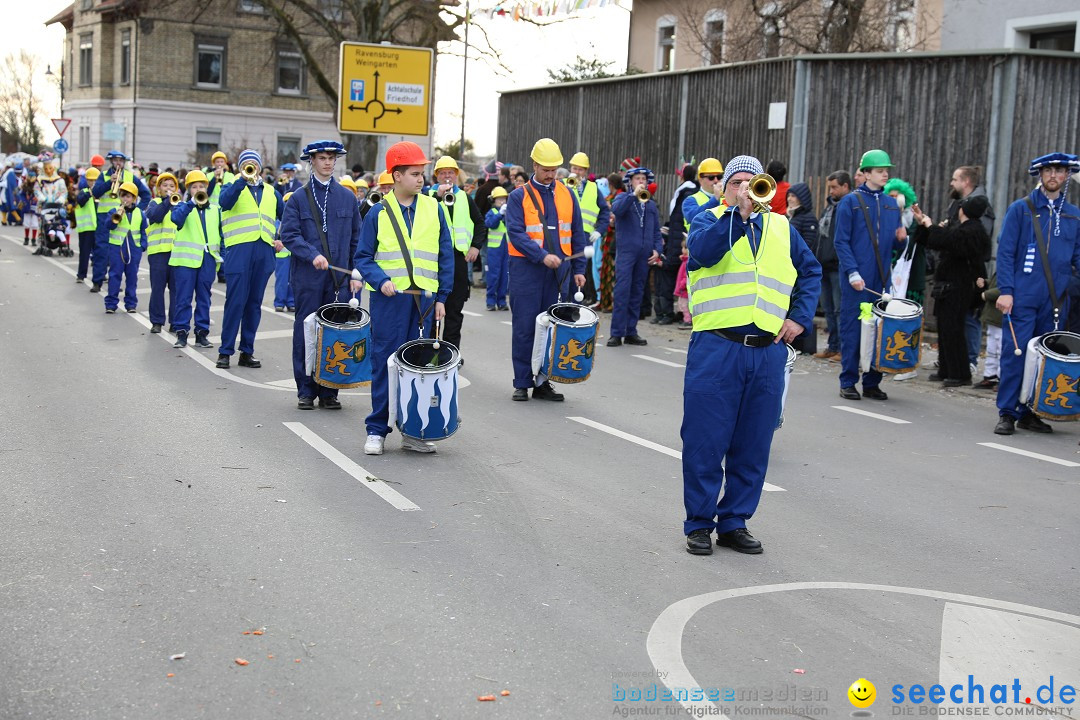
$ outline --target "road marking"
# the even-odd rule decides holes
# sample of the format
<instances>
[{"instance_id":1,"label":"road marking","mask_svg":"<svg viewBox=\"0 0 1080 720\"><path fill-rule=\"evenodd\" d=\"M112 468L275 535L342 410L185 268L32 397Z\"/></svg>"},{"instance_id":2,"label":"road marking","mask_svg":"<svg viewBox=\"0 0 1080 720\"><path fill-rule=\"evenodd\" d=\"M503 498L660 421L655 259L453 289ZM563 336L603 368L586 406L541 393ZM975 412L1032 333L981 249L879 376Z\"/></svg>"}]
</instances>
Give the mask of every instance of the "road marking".
<instances>
[{"instance_id":1,"label":"road marking","mask_svg":"<svg viewBox=\"0 0 1080 720\"><path fill-rule=\"evenodd\" d=\"M507 325L511 325L512 327L512 322L510 321L501 321L502 324Z\"/></svg>"},{"instance_id":2,"label":"road marking","mask_svg":"<svg viewBox=\"0 0 1080 720\"><path fill-rule=\"evenodd\" d=\"M670 347L663 347L659 349L661 349L670 352L674 352L684 354L688 354L688 350Z\"/></svg>"},{"instance_id":3,"label":"road marking","mask_svg":"<svg viewBox=\"0 0 1080 720\"><path fill-rule=\"evenodd\" d=\"M296 384L294 379L287 379L285 380L269 381L265 384L278 387L294 388Z\"/></svg>"},{"instance_id":4,"label":"road marking","mask_svg":"<svg viewBox=\"0 0 1080 720\"><path fill-rule=\"evenodd\" d=\"M912 424L908 421L860 409L847 406L830 406L835 409L872 418L896 424Z\"/></svg>"},{"instance_id":5,"label":"road marking","mask_svg":"<svg viewBox=\"0 0 1080 720\"><path fill-rule=\"evenodd\" d=\"M680 368L684 368L686 365L648 356L635 354L632 357L671 367Z\"/></svg>"},{"instance_id":6,"label":"road marking","mask_svg":"<svg viewBox=\"0 0 1080 720\"><path fill-rule=\"evenodd\" d=\"M1011 447L991 442L980 442L978 445L1011 453L1068 467L1080 467L1080 463L1064 460L1049 456L1029 451Z\"/></svg>"},{"instance_id":7,"label":"road marking","mask_svg":"<svg viewBox=\"0 0 1080 720\"><path fill-rule=\"evenodd\" d=\"M260 329L256 335L256 340L266 340L273 339L292 338L294 331L290 329L267 331Z\"/></svg>"},{"instance_id":8,"label":"road marking","mask_svg":"<svg viewBox=\"0 0 1080 720\"><path fill-rule=\"evenodd\" d=\"M1080 625L1080 617L1032 606L980 597L916 588L845 582L795 582L791 583L738 588L707 593L683 599L668 606L655 620L647 636L646 649L654 668L665 671L660 680L670 689L697 687L697 682L686 665L682 653L683 634L687 624L698 611L723 600L792 591L837 590L854 590L912 595L996 609L1053 620L1072 626ZM700 715L716 713L719 708L708 700L695 701L678 701L688 710ZM1027 660L1018 660L1017 664L1024 664ZM713 654L722 658L722 651ZM1005 677L1018 676L1010 672Z\"/></svg>"},{"instance_id":9,"label":"road marking","mask_svg":"<svg viewBox=\"0 0 1080 720\"><path fill-rule=\"evenodd\" d=\"M481 313L474 312L466 310L461 310L462 314L467 316L474 317L482 317Z\"/></svg>"},{"instance_id":10,"label":"road marking","mask_svg":"<svg viewBox=\"0 0 1080 720\"><path fill-rule=\"evenodd\" d=\"M609 434L680 460L683 454L679 451L591 420L583 417L567 417L567 419ZM774 492L785 492L784 488L765 482L763 490Z\"/></svg>"},{"instance_id":11,"label":"road marking","mask_svg":"<svg viewBox=\"0 0 1080 720\"><path fill-rule=\"evenodd\" d=\"M343 454L303 424L295 422L282 422L286 427L365 487L372 491L397 509L403 511L417 511L421 508L415 504Z\"/></svg>"}]
</instances>

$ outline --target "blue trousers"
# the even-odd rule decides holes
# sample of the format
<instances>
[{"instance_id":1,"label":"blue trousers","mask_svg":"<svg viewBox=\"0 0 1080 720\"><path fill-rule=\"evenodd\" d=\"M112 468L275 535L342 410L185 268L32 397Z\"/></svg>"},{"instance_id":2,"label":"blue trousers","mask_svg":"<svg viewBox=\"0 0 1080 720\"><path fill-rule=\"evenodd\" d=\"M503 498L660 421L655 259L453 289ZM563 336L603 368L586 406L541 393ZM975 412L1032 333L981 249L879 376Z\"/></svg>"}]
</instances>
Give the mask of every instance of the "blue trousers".
<instances>
[{"instance_id":1,"label":"blue trousers","mask_svg":"<svg viewBox=\"0 0 1080 720\"><path fill-rule=\"evenodd\" d=\"M291 256L284 257L275 257L274 277L275 279L275 291L274 308L286 307L287 308L296 306L294 294L291 284Z\"/></svg>"},{"instance_id":2,"label":"blue trousers","mask_svg":"<svg viewBox=\"0 0 1080 720\"><path fill-rule=\"evenodd\" d=\"M388 425L389 413L389 393L387 360L405 342L418 338L421 313L424 313L424 337L431 337L434 317L434 298L420 297L420 308L418 312L415 296L402 294L387 297L377 290L370 293L371 333L371 343L370 354L372 366L372 381L371 385L372 411L365 420L367 433L385 437L392 431ZM301 314L298 307L297 318Z\"/></svg>"},{"instance_id":3,"label":"blue trousers","mask_svg":"<svg viewBox=\"0 0 1080 720\"><path fill-rule=\"evenodd\" d=\"M1014 350L1017 346L1013 343L1012 334L1008 329L1008 316L1004 319L1003 327L997 405L1000 416L1009 415L1016 419L1031 411L1020 404L1020 393L1022 384L1026 353L1028 342L1034 337L1053 331L1053 310L1052 305L1049 300L1040 308L1026 308L1014 306L1011 318L1017 341L1023 353L1020 357L1014 355ZM1068 315L1063 308L1063 317Z\"/></svg>"},{"instance_id":4,"label":"blue trousers","mask_svg":"<svg viewBox=\"0 0 1080 720\"><path fill-rule=\"evenodd\" d=\"M295 301L288 304L296 307L293 332L292 360L298 398L337 398L338 389L318 385L306 371L305 351L304 320L312 313L316 312L322 305L333 302L347 302L350 297L348 280L342 283L340 290L335 294L332 281L334 274L327 272L320 272L312 278L310 272L305 272L303 282L298 282L292 289L295 293ZM292 258L284 258L291 263Z\"/></svg>"},{"instance_id":5,"label":"blue trousers","mask_svg":"<svg viewBox=\"0 0 1080 720\"><path fill-rule=\"evenodd\" d=\"M157 253L148 255L148 260L150 275L151 292L149 302L149 318L152 324L165 324L166 318L165 291L168 287L170 297L169 314L171 323L172 307L175 296L175 290L173 272L169 265L170 253Z\"/></svg>"},{"instance_id":6,"label":"blue trousers","mask_svg":"<svg viewBox=\"0 0 1080 720\"><path fill-rule=\"evenodd\" d=\"M715 529L719 534L742 528L757 508L765 480L773 435L781 407L787 353L783 344L775 343L763 348L750 348L707 332L693 332L689 348L684 385L684 414L681 431L683 444L682 459L684 479L685 535L697 529Z\"/></svg>"},{"instance_id":7,"label":"blue trousers","mask_svg":"<svg viewBox=\"0 0 1080 720\"><path fill-rule=\"evenodd\" d=\"M110 214L106 213L98 213L97 218L98 219L92 255L92 284L101 285L105 282L109 265L110 254L109 233L111 227Z\"/></svg>"},{"instance_id":8,"label":"blue trousers","mask_svg":"<svg viewBox=\"0 0 1080 720\"><path fill-rule=\"evenodd\" d=\"M239 352L253 354L255 336L261 319L261 304L268 280L274 269L274 252L271 245L261 240L234 245L228 249L228 259L225 264L226 296L219 354L232 356L236 349L236 335L240 332Z\"/></svg>"},{"instance_id":9,"label":"blue trousers","mask_svg":"<svg viewBox=\"0 0 1080 720\"><path fill-rule=\"evenodd\" d=\"M507 247L507 242L504 238L501 245L497 247L488 246L487 250L486 301L487 306L506 306L509 280L509 257Z\"/></svg>"},{"instance_id":10,"label":"blue trousers","mask_svg":"<svg viewBox=\"0 0 1080 720\"><path fill-rule=\"evenodd\" d=\"M651 248L620 247L616 257L612 315L610 336L619 338L637 335L637 325L649 270L648 259L651 254Z\"/></svg>"},{"instance_id":11,"label":"blue trousers","mask_svg":"<svg viewBox=\"0 0 1080 720\"><path fill-rule=\"evenodd\" d=\"M568 291L570 278L568 270L554 271L541 264L533 263L525 258L513 256L509 258L509 290L512 314L512 361L514 373L513 387L518 388L531 388L536 385L532 370L532 354L537 316L559 300L559 280L562 280L563 289Z\"/></svg>"},{"instance_id":12,"label":"blue trousers","mask_svg":"<svg viewBox=\"0 0 1080 720\"><path fill-rule=\"evenodd\" d=\"M838 270L824 272L822 276L821 299L826 320L828 339L827 350L831 352L840 352L839 312L841 301L841 289Z\"/></svg>"},{"instance_id":13,"label":"blue trousers","mask_svg":"<svg viewBox=\"0 0 1080 720\"><path fill-rule=\"evenodd\" d=\"M109 261L108 290L105 300L105 309L117 309L122 278L124 282L124 301L125 309L136 308L138 303L137 296L137 287L138 271L142 255L141 249L129 241L119 245L109 245Z\"/></svg>"},{"instance_id":14,"label":"blue trousers","mask_svg":"<svg viewBox=\"0 0 1080 720\"><path fill-rule=\"evenodd\" d=\"M88 273L89 265L94 248L96 231L84 231L78 233L78 253L79 251L78 263L77 278L81 279L85 279Z\"/></svg>"},{"instance_id":15,"label":"blue trousers","mask_svg":"<svg viewBox=\"0 0 1080 720\"><path fill-rule=\"evenodd\" d=\"M861 323L859 319L860 307L861 302L872 302L878 298L866 290L856 292L847 281L841 279L841 297L839 321L842 369L839 378L840 388L853 387L860 379L860 355ZM882 373L872 370L861 375L863 390L879 386L882 379Z\"/></svg>"},{"instance_id":16,"label":"blue trousers","mask_svg":"<svg viewBox=\"0 0 1080 720\"><path fill-rule=\"evenodd\" d=\"M981 310L967 311L965 315L965 335L967 350L969 364L975 364L977 365L982 343Z\"/></svg>"},{"instance_id":17,"label":"blue trousers","mask_svg":"<svg viewBox=\"0 0 1080 720\"><path fill-rule=\"evenodd\" d=\"M204 251L202 265L198 268L171 266L174 284L170 292L173 299L171 324L174 332L190 330L192 318L192 301L194 296L194 325L197 334L210 331L211 288L216 275L216 259L208 252Z\"/></svg>"}]
</instances>

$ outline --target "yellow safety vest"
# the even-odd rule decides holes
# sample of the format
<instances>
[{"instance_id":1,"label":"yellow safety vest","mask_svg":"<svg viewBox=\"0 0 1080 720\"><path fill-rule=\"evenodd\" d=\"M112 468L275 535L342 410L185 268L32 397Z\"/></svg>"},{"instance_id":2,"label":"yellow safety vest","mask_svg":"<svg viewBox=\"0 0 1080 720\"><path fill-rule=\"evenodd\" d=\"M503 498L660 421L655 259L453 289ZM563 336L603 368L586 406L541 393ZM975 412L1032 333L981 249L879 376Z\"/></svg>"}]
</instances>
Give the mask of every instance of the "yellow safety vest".
<instances>
[{"instance_id":1,"label":"yellow safety vest","mask_svg":"<svg viewBox=\"0 0 1080 720\"><path fill-rule=\"evenodd\" d=\"M201 268L205 253L209 252L217 263L221 260L219 252L221 240L221 212L220 207L210 204L203 212L206 227L204 231L199 209L195 208L188 215L182 227L177 230L170 259L169 265L192 268Z\"/></svg>"},{"instance_id":2,"label":"yellow safety vest","mask_svg":"<svg viewBox=\"0 0 1080 720\"><path fill-rule=\"evenodd\" d=\"M226 170L227 171L223 171L221 182L216 183L213 192L210 196L210 204L219 205L219 198L220 192L223 186L229 184L236 179L236 175ZM205 171L208 179L214 179L214 174L213 167Z\"/></svg>"},{"instance_id":3,"label":"yellow safety vest","mask_svg":"<svg viewBox=\"0 0 1080 720\"><path fill-rule=\"evenodd\" d=\"M91 193L85 204L80 206L76 201L75 206L75 211L76 229L78 233L93 231L97 228L97 219L96 202Z\"/></svg>"},{"instance_id":4,"label":"yellow safety vest","mask_svg":"<svg viewBox=\"0 0 1080 720\"><path fill-rule=\"evenodd\" d=\"M440 213L446 213L445 207L432 197L421 195L415 196L415 212L411 232L404 221L400 206L393 192L389 192L383 199L384 206L378 216L375 261L392 281L398 290L410 289L409 274L399 241L390 221L390 213L392 213L404 237L406 247L410 254L413 267L413 278L417 288L435 293L438 289L438 268L440 225ZM373 291L377 290L369 282L368 288Z\"/></svg>"},{"instance_id":5,"label":"yellow safety vest","mask_svg":"<svg viewBox=\"0 0 1080 720\"><path fill-rule=\"evenodd\" d=\"M143 219L142 211L138 207L134 207L129 213L123 211L120 223L113 225L110 220L109 244L114 245L122 245L130 232L133 237L133 242L135 246L141 249L141 239L134 237L134 233L140 232Z\"/></svg>"},{"instance_id":6,"label":"yellow safety vest","mask_svg":"<svg viewBox=\"0 0 1080 720\"><path fill-rule=\"evenodd\" d=\"M501 246L506 234L505 221L501 216L497 227L493 229L489 228L487 238L487 244L489 248L496 248Z\"/></svg>"},{"instance_id":7,"label":"yellow safety vest","mask_svg":"<svg viewBox=\"0 0 1080 720\"><path fill-rule=\"evenodd\" d=\"M736 241L729 252L716 265L691 271L688 278L693 330L700 331L738 327L753 324L767 333L778 333L787 317L797 273L790 256L790 228L787 218L779 214L765 212L762 216L764 231L759 243L758 258L754 258L751 244L745 235ZM721 208L709 209L722 222L728 222Z\"/></svg>"},{"instance_id":8,"label":"yellow safety vest","mask_svg":"<svg viewBox=\"0 0 1080 720\"><path fill-rule=\"evenodd\" d=\"M700 207L706 203L711 199L711 196L701 190L699 190L690 197L695 200L696 204ZM690 221L684 217L684 223L685 229L688 233L690 226Z\"/></svg>"},{"instance_id":9,"label":"yellow safety vest","mask_svg":"<svg viewBox=\"0 0 1080 720\"><path fill-rule=\"evenodd\" d=\"M455 248L458 252L466 253L471 245L475 228L469 211L468 196L464 191L459 188L454 191L455 201L453 211L444 205L444 209L450 219L450 228L452 240ZM437 187L430 190L432 197L436 199Z\"/></svg>"},{"instance_id":10,"label":"yellow safety vest","mask_svg":"<svg viewBox=\"0 0 1080 720\"><path fill-rule=\"evenodd\" d=\"M598 195L598 190L595 182L585 182L583 189L579 197L579 208L582 220L583 229L586 236L589 236L595 229L595 225L598 219L599 210Z\"/></svg>"},{"instance_id":11,"label":"yellow safety vest","mask_svg":"<svg viewBox=\"0 0 1080 720\"><path fill-rule=\"evenodd\" d=\"M176 226L171 219L171 211L166 214L161 222L148 225L147 234L148 255L172 251L173 243L177 230ZM154 198L153 203L162 204L163 198Z\"/></svg>"},{"instance_id":12,"label":"yellow safety vest","mask_svg":"<svg viewBox=\"0 0 1080 720\"><path fill-rule=\"evenodd\" d=\"M262 240L271 245L276 234L277 196L271 185L263 183L261 201L257 204L249 186L243 189L235 204L231 209L222 211L222 233L225 247L229 248L235 245Z\"/></svg>"},{"instance_id":13,"label":"yellow safety vest","mask_svg":"<svg viewBox=\"0 0 1080 720\"><path fill-rule=\"evenodd\" d=\"M107 213L111 213L120 207L121 203L118 197L111 197L108 189L100 198L96 199L96 209L98 214ZM121 184L127 182L134 182L134 175L132 171L125 168L121 172L122 177ZM105 181L111 188L113 173L111 172L105 176Z\"/></svg>"}]
</instances>

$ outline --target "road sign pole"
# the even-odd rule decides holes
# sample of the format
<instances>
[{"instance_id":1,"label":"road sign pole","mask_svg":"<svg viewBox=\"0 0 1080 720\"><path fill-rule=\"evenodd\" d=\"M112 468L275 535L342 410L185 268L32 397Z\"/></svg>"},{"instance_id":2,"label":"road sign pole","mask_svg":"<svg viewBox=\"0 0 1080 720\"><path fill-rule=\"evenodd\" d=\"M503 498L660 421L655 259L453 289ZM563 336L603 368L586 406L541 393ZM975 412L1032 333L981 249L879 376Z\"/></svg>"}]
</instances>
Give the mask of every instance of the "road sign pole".
<instances>
[{"instance_id":1,"label":"road sign pole","mask_svg":"<svg viewBox=\"0 0 1080 720\"><path fill-rule=\"evenodd\" d=\"M464 163L465 145L466 94L468 60L470 7L469 0L466 0L465 11L464 48L463 73L462 105L461 118L461 131L458 157L457 159L459 163Z\"/></svg>"}]
</instances>

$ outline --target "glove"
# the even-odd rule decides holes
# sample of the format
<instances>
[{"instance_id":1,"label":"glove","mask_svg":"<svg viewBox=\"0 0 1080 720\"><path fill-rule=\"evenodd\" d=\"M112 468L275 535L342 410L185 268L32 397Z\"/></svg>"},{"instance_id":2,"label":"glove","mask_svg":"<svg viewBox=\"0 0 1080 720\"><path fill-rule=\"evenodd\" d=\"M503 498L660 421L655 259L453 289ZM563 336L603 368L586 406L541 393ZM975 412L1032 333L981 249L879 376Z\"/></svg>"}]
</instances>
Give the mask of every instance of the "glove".
<instances>
[{"instance_id":1,"label":"glove","mask_svg":"<svg viewBox=\"0 0 1080 720\"><path fill-rule=\"evenodd\" d=\"M505 203L500 209L499 211L501 215L505 216L505 215L507 211L507 206Z\"/></svg>"},{"instance_id":2,"label":"glove","mask_svg":"<svg viewBox=\"0 0 1080 720\"><path fill-rule=\"evenodd\" d=\"M594 230L590 235L590 241L594 243L598 241L602 237L600 233Z\"/></svg>"}]
</instances>

